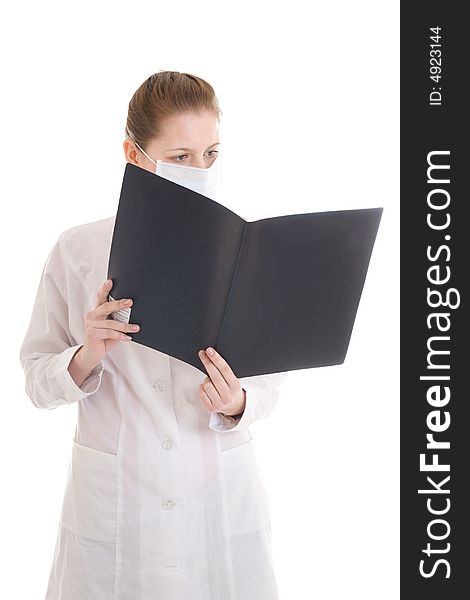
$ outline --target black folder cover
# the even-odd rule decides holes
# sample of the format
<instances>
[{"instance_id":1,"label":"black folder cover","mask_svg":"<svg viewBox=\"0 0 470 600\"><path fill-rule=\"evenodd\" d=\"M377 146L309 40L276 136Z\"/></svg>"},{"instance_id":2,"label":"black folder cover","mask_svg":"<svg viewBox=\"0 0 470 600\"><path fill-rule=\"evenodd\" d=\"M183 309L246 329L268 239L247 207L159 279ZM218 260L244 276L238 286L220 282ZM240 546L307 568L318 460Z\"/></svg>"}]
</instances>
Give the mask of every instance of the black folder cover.
<instances>
[{"instance_id":1,"label":"black folder cover","mask_svg":"<svg viewBox=\"0 0 470 600\"><path fill-rule=\"evenodd\" d=\"M340 364L345 358L376 235L383 209L375 208L294 214L267 218L248 222L218 202L128 162L125 169L109 257L108 277L113 279L111 299L133 298L129 321L141 325L140 331L132 334L134 341L182 360L207 374L197 354L198 350L212 345L225 358L238 378L284 371Z\"/></svg>"}]
</instances>

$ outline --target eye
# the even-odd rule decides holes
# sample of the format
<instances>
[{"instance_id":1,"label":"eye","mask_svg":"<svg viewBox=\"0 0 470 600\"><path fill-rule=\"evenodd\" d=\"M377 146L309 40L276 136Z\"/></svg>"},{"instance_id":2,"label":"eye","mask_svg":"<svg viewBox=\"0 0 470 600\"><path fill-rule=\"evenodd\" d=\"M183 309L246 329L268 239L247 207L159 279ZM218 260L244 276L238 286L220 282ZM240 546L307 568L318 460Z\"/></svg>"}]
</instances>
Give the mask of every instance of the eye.
<instances>
[{"instance_id":1,"label":"eye","mask_svg":"<svg viewBox=\"0 0 470 600\"><path fill-rule=\"evenodd\" d=\"M218 150L210 150L212 151L208 151L208 153L210 156L211 159L214 155L218 154Z\"/></svg>"},{"instance_id":2,"label":"eye","mask_svg":"<svg viewBox=\"0 0 470 600\"><path fill-rule=\"evenodd\" d=\"M183 158L189 156L186 154L182 154L184 155L180 155L173 157L171 157L177 161L175 162L181 162L183 161L177 159Z\"/></svg>"}]
</instances>

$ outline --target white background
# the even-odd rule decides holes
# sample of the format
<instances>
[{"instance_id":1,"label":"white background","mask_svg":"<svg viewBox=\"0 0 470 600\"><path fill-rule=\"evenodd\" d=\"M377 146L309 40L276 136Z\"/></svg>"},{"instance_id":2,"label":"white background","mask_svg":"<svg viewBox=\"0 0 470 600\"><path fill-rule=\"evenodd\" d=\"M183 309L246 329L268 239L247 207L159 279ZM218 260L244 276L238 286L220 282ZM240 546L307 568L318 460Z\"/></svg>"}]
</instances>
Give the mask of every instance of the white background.
<instances>
[{"instance_id":1,"label":"white background","mask_svg":"<svg viewBox=\"0 0 470 600\"><path fill-rule=\"evenodd\" d=\"M384 210L345 363L341 366L293 371L283 387L281 402L269 419L252 424L262 477L270 499L276 571L282 600L339 599L386 600L399 598L399 346L399 80L399 2L384 1L288 2L92 2L68 3L47 1L11 3L1 19L2 87L2 252L3 342L2 347L3 411L0 423L2 489L0 520L2 561L1 598L43 598L50 570L77 411L74 405L51 411L36 409L26 395L18 352L27 327L43 264L58 235L67 228L111 216L116 211L125 162L122 146L127 106L133 92L152 72L174 70L200 75L214 86L224 113L220 129L224 188L230 208L249 220L290 213L382 206Z\"/></svg>"}]
</instances>

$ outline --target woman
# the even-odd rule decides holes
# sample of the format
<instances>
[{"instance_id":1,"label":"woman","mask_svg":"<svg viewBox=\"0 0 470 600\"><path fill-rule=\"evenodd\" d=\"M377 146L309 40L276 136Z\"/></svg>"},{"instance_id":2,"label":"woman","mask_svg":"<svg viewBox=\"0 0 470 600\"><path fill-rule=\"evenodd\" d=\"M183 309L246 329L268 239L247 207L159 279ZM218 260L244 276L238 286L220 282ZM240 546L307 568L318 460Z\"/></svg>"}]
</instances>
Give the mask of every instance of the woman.
<instances>
[{"instance_id":1,"label":"woman","mask_svg":"<svg viewBox=\"0 0 470 600\"><path fill-rule=\"evenodd\" d=\"M43 270L30 322L19 356L26 375L26 392L36 407L50 409L77 402L78 420L72 444L72 454L46 600L177 600L274 600L278 598L272 562L268 500L257 470L256 458L249 426L254 420L267 417L279 399L279 387L287 372L238 379L219 352L201 349L199 356L208 376L186 363L130 340L140 325L109 319L111 312L132 305L132 299L109 300L113 281L105 281L115 216L74 227L61 233L50 253ZM189 74L161 71L148 78L137 90L129 103L124 150L126 161L156 173L160 164L209 170L217 159L220 110L212 87L204 80Z\"/></svg>"}]
</instances>

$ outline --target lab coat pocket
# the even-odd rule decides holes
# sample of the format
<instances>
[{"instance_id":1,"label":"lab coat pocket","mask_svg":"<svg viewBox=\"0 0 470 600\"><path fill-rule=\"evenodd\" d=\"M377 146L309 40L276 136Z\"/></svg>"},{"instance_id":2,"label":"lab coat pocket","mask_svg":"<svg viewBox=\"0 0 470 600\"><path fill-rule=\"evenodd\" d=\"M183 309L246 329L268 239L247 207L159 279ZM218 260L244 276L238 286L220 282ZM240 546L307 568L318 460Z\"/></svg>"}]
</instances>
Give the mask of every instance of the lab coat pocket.
<instances>
[{"instance_id":1,"label":"lab coat pocket","mask_svg":"<svg viewBox=\"0 0 470 600\"><path fill-rule=\"evenodd\" d=\"M111 543L115 542L116 536L117 496L117 455L79 444L73 439L72 453L64 499L61 519L64 526L75 533L93 540Z\"/></svg>"},{"instance_id":2,"label":"lab coat pocket","mask_svg":"<svg viewBox=\"0 0 470 600\"><path fill-rule=\"evenodd\" d=\"M267 495L262 481L258 472L257 460L253 441L250 436L248 440L231 448L221 451L222 463L227 500L228 516L232 535L242 534L262 528L270 519L269 505Z\"/></svg>"}]
</instances>

